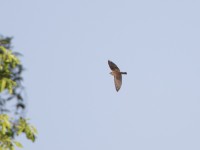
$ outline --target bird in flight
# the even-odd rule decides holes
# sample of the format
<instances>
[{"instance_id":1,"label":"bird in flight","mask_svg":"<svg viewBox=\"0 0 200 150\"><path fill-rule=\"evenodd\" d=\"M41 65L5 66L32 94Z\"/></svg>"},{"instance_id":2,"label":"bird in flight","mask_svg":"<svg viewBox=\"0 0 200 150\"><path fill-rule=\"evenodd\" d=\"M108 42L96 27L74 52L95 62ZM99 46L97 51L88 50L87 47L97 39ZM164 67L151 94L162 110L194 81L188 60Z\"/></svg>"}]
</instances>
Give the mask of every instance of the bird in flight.
<instances>
[{"instance_id":1,"label":"bird in flight","mask_svg":"<svg viewBox=\"0 0 200 150\"><path fill-rule=\"evenodd\" d=\"M109 73L114 76L114 80L116 91L118 92L122 84L122 74L127 74L127 72L120 72L120 70L117 66L117 65L112 62L113 61L108 60L108 64L110 68L110 69L113 71Z\"/></svg>"}]
</instances>

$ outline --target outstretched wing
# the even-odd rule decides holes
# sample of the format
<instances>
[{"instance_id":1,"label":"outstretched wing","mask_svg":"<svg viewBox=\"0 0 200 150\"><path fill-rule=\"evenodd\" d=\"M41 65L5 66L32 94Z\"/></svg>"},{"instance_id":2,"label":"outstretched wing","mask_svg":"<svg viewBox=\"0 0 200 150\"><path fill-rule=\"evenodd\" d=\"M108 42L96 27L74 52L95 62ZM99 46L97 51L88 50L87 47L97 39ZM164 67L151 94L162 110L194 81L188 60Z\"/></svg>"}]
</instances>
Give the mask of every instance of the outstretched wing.
<instances>
[{"instance_id":1,"label":"outstretched wing","mask_svg":"<svg viewBox=\"0 0 200 150\"><path fill-rule=\"evenodd\" d=\"M120 72L120 69L117 67L118 66L111 61L109 59L108 62L109 66L112 71L116 71Z\"/></svg>"},{"instance_id":2,"label":"outstretched wing","mask_svg":"<svg viewBox=\"0 0 200 150\"><path fill-rule=\"evenodd\" d=\"M115 73L114 77L114 81L116 89L117 93L121 87L122 83L122 76L120 72L116 72L118 73Z\"/></svg>"}]
</instances>

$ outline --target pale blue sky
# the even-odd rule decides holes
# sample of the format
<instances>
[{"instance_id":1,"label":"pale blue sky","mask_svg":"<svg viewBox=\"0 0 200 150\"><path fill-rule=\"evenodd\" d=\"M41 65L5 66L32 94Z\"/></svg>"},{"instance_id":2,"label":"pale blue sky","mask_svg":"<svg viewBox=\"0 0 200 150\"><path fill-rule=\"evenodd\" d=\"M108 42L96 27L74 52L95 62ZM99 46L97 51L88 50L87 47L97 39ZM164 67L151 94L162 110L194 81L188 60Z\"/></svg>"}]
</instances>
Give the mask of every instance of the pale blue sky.
<instances>
[{"instance_id":1,"label":"pale blue sky","mask_svg":"<svg viewBox=\"0 0 200 150\"><path fill-rule=\"evenodd\" d=\"M63 0L37 0L31 1L23 0L7 1L1 1L1 22L0 27L2 35L9 36L14 36L13 44L14 50L23 53L23 62L27 70L24 74L28 97L28 110L27 117L31 118L31 122L36 126L39 132L38 138L35 143L31 143L23 137L19 138L26 149L31 150L39 149L44 150L67 149L74 150L200 150L200 46L200 2L196 0L170 0L166 1L156 0L145 0L137 1L125 0L121 1L117 0L75 0L71 1ZM128 75L124 76L121 90L117 93L114 88L113 79L109 74L110 70L107 63L108 58L116 63L122 71L127 71Z\"/></svg>"}]
</instances>

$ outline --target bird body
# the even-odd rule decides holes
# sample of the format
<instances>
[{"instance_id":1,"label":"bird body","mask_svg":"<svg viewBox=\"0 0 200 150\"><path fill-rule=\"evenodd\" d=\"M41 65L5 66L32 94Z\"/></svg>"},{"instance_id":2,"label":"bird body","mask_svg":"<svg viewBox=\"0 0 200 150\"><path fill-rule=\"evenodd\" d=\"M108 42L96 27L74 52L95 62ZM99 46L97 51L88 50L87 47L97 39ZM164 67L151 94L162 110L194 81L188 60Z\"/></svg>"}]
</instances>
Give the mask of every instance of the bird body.
<instances>
[{"instance_id":1,"label":"bird body","mask_svg":"<svg viewBox=\"0 0 200 150\"><path fill-rule=\"evenodd\" d=\"M112 71L110 74L114 76L114 80L116 91L118 92L121 87L122 83L122 74L127 74L127 72L120 72L120 70L117 66L117 65L112 62L113 61L108 60L108 64L110 68Z\"/></svg>"}]
</instances>

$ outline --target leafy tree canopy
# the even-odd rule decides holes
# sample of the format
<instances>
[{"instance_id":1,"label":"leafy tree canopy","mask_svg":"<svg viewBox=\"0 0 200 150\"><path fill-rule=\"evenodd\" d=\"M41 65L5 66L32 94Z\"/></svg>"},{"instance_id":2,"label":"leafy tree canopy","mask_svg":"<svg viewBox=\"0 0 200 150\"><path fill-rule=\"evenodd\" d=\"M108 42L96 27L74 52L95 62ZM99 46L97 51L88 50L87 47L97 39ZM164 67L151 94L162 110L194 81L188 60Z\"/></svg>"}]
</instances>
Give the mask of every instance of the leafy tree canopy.
<instances>
[{"instance_id":1,"label":"leafy tree canopy","mask_svg":"<svg viewBox=\"0 0 200 150\"><path fill-rule=\"evenodd\" d=\"M28 120L23 117L22 116L26 107L25 108L24 98L23 93L24 95L24 88L22 84L23 79L21 75L23 70L24 70L22 65L20 62L19 58L20 54L12 52L11 47L11 42L12 38L7 37L5 38L1 36L0 37L0 114L0 150L14 150L15 146L19 147L23 147L21 143L15 140L15 137L20 135L24 133L28 139L34 142L36 137L37 131L33 126L28 123ZM14 102L15 104L15 108L13 117L8 116L8 112L10 115L13 111L13 109L9 109L6 104L9 102ZM21 113L19 113L19 109L22 109Z\"/></svg>"}]
</instances>

